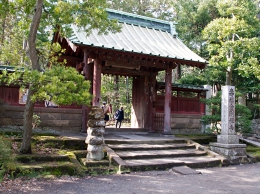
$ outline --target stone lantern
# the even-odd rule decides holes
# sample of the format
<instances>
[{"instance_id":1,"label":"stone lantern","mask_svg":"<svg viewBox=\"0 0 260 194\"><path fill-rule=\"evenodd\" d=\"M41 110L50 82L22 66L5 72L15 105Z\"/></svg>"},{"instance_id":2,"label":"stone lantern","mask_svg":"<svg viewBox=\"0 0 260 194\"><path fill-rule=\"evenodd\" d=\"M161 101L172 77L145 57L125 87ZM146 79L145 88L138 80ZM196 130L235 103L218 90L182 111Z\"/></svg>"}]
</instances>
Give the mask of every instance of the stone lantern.
<instances>
[{"instance_id":1,"label":"stone lantern","mask_svg":"<svg viewBox=\"0 0 260 194\"><path fill-rule=\"evenodd\" d=\"M87 149L88 153L86 157L88 161L89 160L94 160L98 161L103 159L104 157L103 144L104 140L103 135L105 131L105 125L104 116L102 108L101 108L97 106L93 106L89 114L88 127L87 133L87 137L85 141L86 144L88 144Z\"/></svg>"}]
</instances>

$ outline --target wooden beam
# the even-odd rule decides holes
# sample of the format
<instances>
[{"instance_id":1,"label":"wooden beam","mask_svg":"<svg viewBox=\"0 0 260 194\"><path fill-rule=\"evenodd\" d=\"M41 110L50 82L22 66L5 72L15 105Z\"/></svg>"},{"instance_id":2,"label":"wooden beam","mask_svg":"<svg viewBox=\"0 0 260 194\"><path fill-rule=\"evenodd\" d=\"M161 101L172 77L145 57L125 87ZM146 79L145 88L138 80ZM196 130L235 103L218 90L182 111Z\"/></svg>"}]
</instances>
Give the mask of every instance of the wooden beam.
<instances>
[{"instance_id":1,"label":"wooden beam","mask_svg":"<svg viewBox=\"0 0 260 194\"><path fill-rule=\"evenodd\" d=\"M83 57L78 57L66 55L62 55L58 58L61 59L65 59L69 61L78 62L82 62L83 61Z\"/></svg>"},{"instance_id":2,"label":"wooden beam","mask_svg":"<svg viewBox=\"0 0 260 194\"><path fill-rule=\"evenodd\" d=\"M150 75L151 73L151 72L139 70L131 69L122 68L118 67L106 66L102 66L102 73L105 74L116 75L133 76L141 76Z\"/></svg>"}]
</instances>

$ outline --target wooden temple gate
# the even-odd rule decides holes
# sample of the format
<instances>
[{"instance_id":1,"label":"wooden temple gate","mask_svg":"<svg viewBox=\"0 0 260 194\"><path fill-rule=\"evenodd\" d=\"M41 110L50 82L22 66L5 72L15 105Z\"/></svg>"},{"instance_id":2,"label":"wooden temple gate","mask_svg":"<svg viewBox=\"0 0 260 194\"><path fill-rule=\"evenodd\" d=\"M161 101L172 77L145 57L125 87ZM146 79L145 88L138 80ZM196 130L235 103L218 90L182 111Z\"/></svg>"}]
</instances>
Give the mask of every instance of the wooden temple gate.
<instances>
[{"instance_id":1,"label":"wooden temple gate","mask_svg":"<svg viewBox=\"0 0 260 194\"><path fill-rule=\"evenodd\" d=\"M66 51L60 59L67 59L67 65L77 68L79 72L83 74L86 80L90 80L92 83L91 93L95 96L92 102L92 106L100 106L101 74L116 75L133 77L131 127L145 128L150 131L156 130L153 120L156 114L157 92L156 76L159 71L165 71L165 91L163 99L164 108L163 109L163 125L161 131L165 134L171 134L171 122L172 102L172 70L178 66L185 65L201 68L205 67L206 61L198 56L184 45L177 36L173 23L119 11L111 10L107 10L109 18L116 19L122 24L122 31L115 34L109 33L106 35L101 35L95 30L88 36L81 30L72 25L73 35L69 38L65 38L56 33L54 38L54 42L58 42ZM87 128L86 124L89 107L84 106L82 119L83 127L83 132Z\"/></svg>"}]
</instances>

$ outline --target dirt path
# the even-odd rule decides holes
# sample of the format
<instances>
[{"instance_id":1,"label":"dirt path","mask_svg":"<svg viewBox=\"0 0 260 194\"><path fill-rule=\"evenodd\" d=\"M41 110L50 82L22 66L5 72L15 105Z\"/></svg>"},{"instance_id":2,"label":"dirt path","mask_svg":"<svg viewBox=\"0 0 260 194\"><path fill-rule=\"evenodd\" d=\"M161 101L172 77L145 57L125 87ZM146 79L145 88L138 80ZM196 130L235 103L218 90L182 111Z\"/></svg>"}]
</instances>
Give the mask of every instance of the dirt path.
<instances>
[{"instance_id":1,"label":"dirt path","mask_svg":"<svg viewBox=\"0 0 260 194\"><path fill-rule=\"evenodd\" d=\"M203 174L191 175L183 175L177 174L171 171L156 171L142 172L120 175L111 175L92 177L77 178L73 177L63 177L59 179L49 180L39 180L33 179L28 182L17 179L15 181L0 185L0 193L5 194L19 194L23 193L40 194L72 194L76 193L99 194L157 194L162 193L167 194L171 193L178 194L190 193L195 194L225 194L260 194L260 163L255 164L240 165L218 168L196 169Z\"/></svg>"}]
</instances>

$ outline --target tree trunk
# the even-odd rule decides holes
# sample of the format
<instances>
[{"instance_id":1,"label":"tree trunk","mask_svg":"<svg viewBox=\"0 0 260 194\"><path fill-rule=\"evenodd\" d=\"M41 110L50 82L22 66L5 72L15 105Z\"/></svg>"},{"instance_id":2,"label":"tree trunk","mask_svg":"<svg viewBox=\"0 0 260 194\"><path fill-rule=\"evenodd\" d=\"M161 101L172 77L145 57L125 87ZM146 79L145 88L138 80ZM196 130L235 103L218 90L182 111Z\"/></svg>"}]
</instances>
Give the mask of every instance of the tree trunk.
<instances>
[{"instance_id":1,"label":"tree trunk","mask_svg":"<svg viewBox=\"0 0 260 194\"><path fill-rule=\"evenodd\" d=\"M232 74L231 76L231 71L227 71L226 74L226 85L231 85L231 78Z\"/></svg>"},{"instance_id":2,"label":"tree trunk","mask_svg":"<svg viewBox=\"0 0 260 194\"><path fill-rule=\"evenodd\" d=\"M38 62L38 57L36 49L36 39L37 33L39 26L42 13L43 1L44 0L37 0L36 3L36 7L34 15L31 23L29 37L28 43L29 45L29 54L32 65L32 69L40 71L40 66ZM30 85L26 103L24 115L24 129L22 144L20 150L21 153L31 153L31 144L32 124L34 106L34 102L31 101L31 97L32 97L34 93L32 84Z\"/></svg>"},{"instance_id":3,"label":"tree trunk","mask_svg":"<svg viewBox=\"0 0 260 194\"><path fill-rule=\"evenodd\" d=\"M30 89L32 87L30 86L28 93L27 101L26 102L24 114L24 125L23 138L20 150L20 153L31 153L31 144L32 126L33 114L34 106L34 102L31 101L31 96L33 95L34 91Z\"/></svg>"},{"instance_id":4,"label":"tree trunk","mask_svg":"<svg viewBox=\"0 0 260 194\"><path fill-rule=\"evenodd\" d=\"M36 47L36 39L37 33L39 26L42 13L43 1L44 0L37 0L36 4L36 8L35 13L33 17L32 22L30 27L29 40L28 42L29 46L29 52L30 58L32 65L32 69L40 71L40 66L38 62L38 57Z\"/></svg>"}]
</instances>

